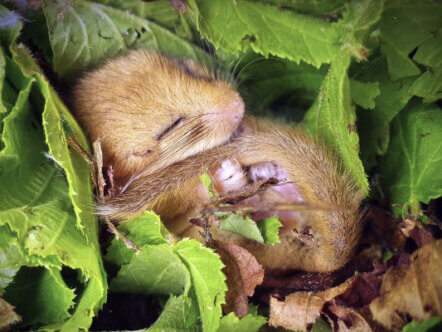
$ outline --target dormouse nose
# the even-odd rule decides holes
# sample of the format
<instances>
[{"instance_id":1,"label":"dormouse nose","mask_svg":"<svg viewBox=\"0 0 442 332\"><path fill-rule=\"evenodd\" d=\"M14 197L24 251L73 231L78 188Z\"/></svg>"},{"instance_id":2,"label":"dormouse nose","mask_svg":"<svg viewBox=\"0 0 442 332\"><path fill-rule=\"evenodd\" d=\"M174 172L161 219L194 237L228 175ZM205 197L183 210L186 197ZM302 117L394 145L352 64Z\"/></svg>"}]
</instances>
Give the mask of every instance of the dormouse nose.
<instances>
[{"instance_id":1,"label":"dormouse nose","mask_svg":"<svg viewBox=\"0 0 442 332\"><path fill-rule=\"evenodd\" d=\"M239 95L237 95L228 103L226 111L235 121L241 121L245 111L245 106L243 101Z\"/></svg>"}]
</instances>

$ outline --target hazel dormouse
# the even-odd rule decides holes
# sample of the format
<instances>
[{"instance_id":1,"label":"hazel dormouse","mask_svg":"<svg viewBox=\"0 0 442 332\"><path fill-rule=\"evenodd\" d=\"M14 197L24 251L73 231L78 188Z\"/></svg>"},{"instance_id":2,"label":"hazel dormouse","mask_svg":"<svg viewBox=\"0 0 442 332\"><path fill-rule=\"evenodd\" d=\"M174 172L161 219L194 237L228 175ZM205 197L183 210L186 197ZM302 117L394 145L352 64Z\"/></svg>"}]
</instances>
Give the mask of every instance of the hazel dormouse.
<instances>
[{"instance_id":1,"label":"hazel dormouse","mask_svg":"<svg viewBox=\"0 0 442 332\"><path fill-rule=\"evenodd\" d=\"M324 203L341 208L328 211L321 210L304 213L289 211L265 211L251 216L258 219L277 213L284 226L280 229L280 243L273 246L267 246L218 229L215 224L210 231L215 239L234 242L249 250L265 268L282 270L299 269L307 271L327 272L340 268L352 257L361 233L360 206L363 196L357 189L350 176L343 171L336 158L327 151L322 143L309 137L305 132L266 120L248 118L240 124L244 113L244 103L230 82L216 77L210 70L190 60L177 60L147 51L132 51L128 55L110 60L97 70L85 75L75 87L72 100L74 111L92 141L100 140L102 146L104 165L112 166L116 190L115 195L97 203L96 212L116 222L139 215L146 210L155 211L170 231L178 236L189 236L202 240L199 229L188 221L192 218L197 218L201 205L209 199L199 177L207 168L210 172L219 195L266 178L275 178L287 184L270 188L260 195L250 198L258 204L276 197L290 203L308 202L313 205ZM311 246L301 242L294 231L310 226L317 245Z\"/></svg>"},{"instance_id":2,"label":"hazel dormouse","mask_svg":"<svg viewBox=\"0 0 442 332\"><path fill-rule=\"evenodd\" d=\"M183 237L189 236L204 242L200 229L188 221L199 216L201 205L210 199L198 176L209 168L216 192L220 195L237 190L256 182L272 178L283 183L247 199L257 206L262 203L274 200L288 204L308 203L313 206L328 206L337 208L312 210L308 212L292 211L263 211L252 214L252 218L259 220L277 214L283 226L280 230L280 243L273 246L265 245L229 232L219 230L215 222L210 231L215 240L230 241L249 250L267 270L283 271L296 269L312 272L329 272L341 268L352 258L362 231L360 207L363 197L349 174L345 172L333 155L329 153L322 143L312 138L302 130L290 128L283 125L264 121L264 126L256 132L246 132L234 138L227 144L206 150L199 154L176 163L158 172L136 180L123 194L113 198L99 206L100 213L115 219L123 219L132 215L134 211L153 210L160 215L167 228L176 235ZM310 245L299 240L298 234L306 227L310 228L316 245Z\"/></svg>"}]
</instances>

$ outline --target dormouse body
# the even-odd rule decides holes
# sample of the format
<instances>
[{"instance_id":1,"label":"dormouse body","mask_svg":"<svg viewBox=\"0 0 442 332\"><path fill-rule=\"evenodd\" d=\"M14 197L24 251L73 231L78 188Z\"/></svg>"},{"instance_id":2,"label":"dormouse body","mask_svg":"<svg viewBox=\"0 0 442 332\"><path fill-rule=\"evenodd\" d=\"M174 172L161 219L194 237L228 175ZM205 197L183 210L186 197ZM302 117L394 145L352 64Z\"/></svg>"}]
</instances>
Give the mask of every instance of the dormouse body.
<instances>
[{"instance_id":1,"label":"dormouse body","mask_svg":"<svg viewBox=\"0 0 442 332\"><path fill-rule=\"evenodd\" d=\"M149 173L192 155L223 143L227 140L238 125L244 113L244 103L228 81L216 78L211 71L191 60L178 60L147 51L139 50L108 61L98 69L85 75L76 86L73 93L72 103L75 114L87 132L91 142L100 140L102 146L105 165L112 166L117 186L122 187L130 180L144 172Z\"/></svg>"},{"instance_id":2,"label":"dormouse body","mask_svg":"<svg viewBox=\"0 0 442 332\"><path fill-rule=\"evenodd\" d=\"M284 225L280 235L281 243L272 248L213 228L212 233L215 238L235 242L252 252L264 267L272 269L297 269L326 272L342 267L352 255L361 232L359 210L362 196L346 173L342 171L336 159L327 152L323 145L302 132L266 121L243 122L241 134L232 135L239 124L244 112L244 105L238 94L227 81L218 79L206 69L189 60L176 60L146 51L132 51L126 56L110 60L99 69L86 75L76 87L72 98L75 113L86 130L91 141L101 140L105 165L113 167L117 187L126 187L114 196L98 204L97 211L115 221L133 217L148 209L156 211L170 230L176 234L201 238L198 229L188 222L191 217L198 217L198 207L209 198L198 177L207 167L213 176L216 188L222 193L261 179L272 177L288 181L293 184L272 188L256 199L265 201L276 197L292 202L324 203L345 207L338 211L315 211L306 216L293 213L278 213ZM318 246L308 246L298 240L292 231L310 225Z\"/></svg>"},{"instance_id":3,"label":"dormouse body","mask_svg":"<svg viewBox=\"0 0 442 332\"><path fill-rule=\"evenodd\" d=\"M326 204L341 208L328 211L319 210L303 214L296 212L277 212L284 226L280 230L281 243L271 246L263 245L228 232L212 227L212 234L215 239L234 242L249 250L265 268L283 270L300 269L308 271L327 272L340 268L352 257L361 233L361 225L360 206L363 196L349 175L343 171L338 162L321 143L313 139L301 130L289 128L266 121L258 121L257 131L236 137L231 143L208 150L143 178L137 179L123 194L103 203L99 208L100 213L115 219L124 219L146 209L152 209L159 214L170 231L182 236L190 236L202 240L199 229L188 222L190 218L198 217L198 205L209 199L199 179L199 175L208 167L211 173L219 194L238 189L246 184L269 178L274 178L291 183L269 189L259 197L252 197L258 205L261 201L282 200L295 203L306 202L313 204ZM316 245L312 246L299 241L294 230L301 231L309 225ZM252 216L258 220L273 214L274 210L264 214Z\"/></svg>"}]
</instances>

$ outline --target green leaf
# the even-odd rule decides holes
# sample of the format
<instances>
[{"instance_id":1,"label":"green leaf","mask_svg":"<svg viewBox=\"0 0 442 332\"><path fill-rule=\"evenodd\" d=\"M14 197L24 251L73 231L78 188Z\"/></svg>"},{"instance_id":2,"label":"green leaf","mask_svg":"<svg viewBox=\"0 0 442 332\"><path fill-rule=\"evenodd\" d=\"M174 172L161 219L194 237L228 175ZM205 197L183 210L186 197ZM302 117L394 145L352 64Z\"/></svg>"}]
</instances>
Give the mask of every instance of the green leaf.
<instances>
[{"instance_id":1,"label":"green leaf","mask_svg":"<svg viewBox=\"0 0 442 332\"><path fill-rule=\"evenodd\" d=\"M169 29L173 29L180 21L180 16L167 1L161 1L145 2L137 0L127 0L123 1L119 0L96 0L96 2L113 7L126 11L129 11L135 15L142 18L153 21Z\"/></svg>"},{"instance_id":2,"label":"green leaf","mask_svg":"<svg viewBox=\"0 0 442 332\"><path fill-rule=\"evenodd\" d=\"M3 101L3 86L5 78L5 60L6 62L3 52L3 50L0 46L0 94L2 95L2 99L0 101L0 122L2 118L3 118L2 113L6 113L7 109ZM0 136L2 132L2 127L0 123Z\"/></svg>"},{"instance_id":3,"label":"green leaf","mask_svg":"<svg viewBox=\"0 0 442 332\"><path fill-rule=\"evenodd\" d=\"M221 306L225 301L225 293L227 290L227 286L225 282L225 277L221 270L224 266L221 261L218 255L214 253L211 249L205 248L197 241L188 239L184 239L175 246L174 250L180 257L189 270L196 299L197 299L202 324L204 331L214 331L218 328L222 311Z\"/></svg>"},{"instance_id":4,"label":"green leaf","mask_svg":"<svg viewBox=\"0 0 442 332\"><path fill-rule=\"evenodd\" d=\"M373 109L375 106L375 99L380 93L379 86L379 82L361 82L354 80L350 80L351 96L353 101L357 104L364 108L369 109Z\"/></svg>"},{"instance_id":5,"label":"green leaf","mask_svg":"<svg viewBox=\"0 0 442 332\"><path fill-rule=\"evenodd\" d=\"M160 316L154 324L148 329L145 331L154 332L161 332L166 331L175 332L194 332L201 331L201 326L196 325L195 316L196 313L192 311L195 306L192 299L188 297L182 296L177 297L171 296L167 302Z\"/></svg>"},{"instance_id":6,"label":"green leaf","mask_svg":"<svg viewBox=\"0 0 442 332\"><path fill-rule=\"evenodd\" d=\"M432 38L421 44L413 58L413 60L423 65L431 67L439 67L442 63L442 49L440 46L442 43L442 31L439 31L437 35Z\"/></svg>"},{"instance_id":7,"label":"green leaf","mask_svg":"<svg viewBox=\"0 0 442 332\"><path fill-rule=\"evenodd\" d=\"M23 321L22 326L31 326L35 324L44 324L66 320L71 315L67 312L74 304L73 300L75 296L74 291L68 288L64 282L59 270L52 268L22 268L16 276L13 283L9 285L4 296L5 300L11 303L16 307L15 311L22 317Z\"/></svg>"},{"instance_id":8,"label":"green leaf","mask_svg":"<svg viewBox=\"0 0 442 332\"><path fill-rule=\"evenodd\" d=\"M75 122L42 75L40 70L24 47L13 44L8 46L13 60L6 56L6 75L12 89L18 91L15 105L4 119L2 138L4 148L0 153L0 167L2 171L0 177L0 225L7 225L16 237L19 246L23 255L23 264L30 266L43 266L60 269L62 264L80 272L84 289L79 292L75 308L70 308L69 315L54 323L57 329L88 329L93 317L104 301L107 287L98 244L97 220L92 213L92 196L89 171L82 160L73 152L68 150L63 130L64 126L59 120L70 121L69 126L80 144L86 142L83 135ZM48 319L44 324L55 321ZM43 118L43 127L39 119ZM46 152L50 151L55 157ZM53 280L53 287L57 286Z\"/></svg>"},{"instance_id":9,"label":"green leaf","mask_svg":"<svg viewBox=\"0 0 442 332\"><path fill-rule=\"evenodd\" d=\"M240 319L232 312L222 318L217 332L257 332L260 328L263 325L267 322L266 318L262 316L249 314L245 316Z\"/></svg>"},{"instance_id":10,"label":"green leaf","mask_svg":"<svg viewBox=\"0 0 442 332\"><path fill-rule=\"evenodd\" d=\"M282 225L276 215L256 222L251 218L249 214L245 214L240 211L236 212L220 212L214 213L220 218L219 225L219 229L237 234L243 237L251 239L260 243L271 244L279 243L279 229Z\"/></svg>"},{"instance_id":11,"label":"green leaf","mask_svg":"<svg viewBox=\"0 0 442 332\"><path fill-rule=\"evenodd\" d=\"M318 318L315 322L312 327L311 332L332 332L332 329L330 325L325 321L321 318Z\"/></svg>"},{"instance_id":12,"label":"green leaf","mask_svg":"<svg viewBox=\"0 0 442 332\"><path fill-rule=\"evenodd\" d=\"M353 52L358 58L362 56L358 53L361 47L363 49L363 43L367 34L372 30L376 23L380 20L384 5L384 0L364 0L356 2L352 0L345 5L346 10L343 14L343 19L338 23L347 30L343 39L344 47L354 48Z\"/></svg>"},{"instance_id":13,"label":"green leaf","mask_svg":"<svg viewBox=\"0 0 442 332\"><path fill-rule=\"evenodd\" d=\"M352 2L347 5L347 11L340 23L347 29L343 37L344 45L333 61L321 88L317 101L310 109L305 116L306 128L311 132L320 137L331 151L337 156L344 168L352 177L362 193L368 194L368 183L362 163L359 157L359 137L355 131L356 115L351 103L351 95L349 79L347 73L351 60L351 55L360 55L361 44L364 40L365 36L379 20L383 6L383 1L368 1Z\"/></svg>"},{"instance_id":14,"label":"green leaf","mask_svg":"<svg viewBox=\"0 0 442 332\"><path fill-rule=\"evenodd\" d=\"M167 231L161 222L159 217L153 212L145 212L144 214L137 218L130 220L121 222L118 229L121 233L130 238L133 243L140 247L146 245L159 245L168 243L166 240ZM114 238L111 244L108 248L105 260L117 265L128 264L132 257L135 253L135 249L131 249L126 246L122 240L118 240Z\"/></svg>"},{"instance_id":15,"label":"green leaf","mask_svg":"<svg viewBox=\"0 0 442 332\"><path fill-rule=\"evenodd\" d=\"M442 98L442 65L433 71L429 70L425 72L411 85L410 90L411 93L416 96L423 97L425 103L430 103Z\"/></svg>"},{"instance_id":16,"label":"green leaf","mask_svg":"<svg viewBox=\"0 0 442 332\"><path fill-rule=\"evenodd\" d=\"M122 266L116 277L112 280L110 289L114 292L149 294L160 294L187 295L190 285L190 276L186 267L175 253L170 245L165 244L159 245L145 245L141 247L141 252L133 256L130 262Z\"/></svg>"},{"instance_id":17,"label":"green leaf","mask_svg":"<svg viewBox=\"0 0 442 332\"><path fill-rule=\"evenodd\" d=\"M259 229L264 239L264 243L273 245L280 242L279 237L279 228L282 227L282 223L279 220L278 216L273 216L256 222L257 226Z\"/></svg>"},{"instance_id":18,"label":"green leaf","mask_svg":"<svg viewBox=\"0 0 442 332\"><path fill-rule=\"evenodd\" d=\"M0 227L0 292L3 293L3 291L12 281L21 266L25 265L31 267L37 267L42 266L61 269L62 265L55 256L42 257L37 255L24 255L27 251L18 240L16 234L10 230L9 226L5 225Z\"/></svg>"},{"instance_id":19,"label":"green leaf","mask_svg":"<svg viewBox=\"0 0 442 332\"><path fill-rule=\"evenodd\" d=\"M221 305L224 301L226 289L225 277L221 271L223 265L218 255L210 249L202 247L200 243L194 240L185 239L175 245L171 245L166 241L164 229L157 215L151 212L131 221L122 223L118 229L130 239L141 247L142 252L136 255L133 249L125 249L117 244L123 241L113 240L106 258L115 264L123 264L117 276L112 282L111 286L114 291L172 294L181 296L177 298L172 297L169 310L173 313L176 309L182 314L176 319L183 321L190 322L194 325L196 317L195 310L199 312L205 330L214 331L221 315ZM172 313L165 312L161 319L161 324L158 322L153 325L158 328L170 325L177 329L174 322L166 320ZM188 317L184 321L180 317ZM191 324L185 327L190 328Z\"/></svg>"},{"instance_id":20,"label":"green leaf","mask_svg":"<svg viewBox=\"0 0 442 332\"><path fill-rule=\"evenodd\" d=\"M264 239L256 223L248 214L244 216L242 212L237 212L235 213L227 213L226 217L220 220L219 224L219 228L222 230L231 232L239 235L256 241L264 244Z\"/></svg>"},{"instance_id":21,"label":"green leaf","mask_svg":"<svg viewBox=\"0 0 442 332\"><path fill-rule=\"evenodd\" d=\"M335 23L329 23L319 19L287 10L279 10L278 7L262 3L242 0L233 1L213 0L209 2L202 0L190 0L188 4L188 11L196 25L203 38L207 38L216 48L235 54L251 49L255 52L265 56L274 55L294 61L298 63L302 60L317 67L324 63L329 63L334 59L340 48L340 40L341 27Z\"/></svg>"},{"instance_id":22,"label":"green leaf","mask_svg":"<svg viewBox=\"0 0 442 332\"><path fill-rule=\"evenodd\" d=\"M53 56L52 51L49 40L48 26L47 26L45 17L43 12L40 8L40 10L28 10L26 14L26 21L22 31L23 41L27 46L36 45L39 51L37 56L40 57L42 54L44 58L49 64L53 64ZM41 59L39 63L42 63Z\"/></svg>"},{"instance_id":23,"label":"green leaf","mask_svg":"<svg viewBox=\"0 0 442 332\"><path fill-rule=\"evenodd\" d=\"M284 59L273 58L265 59L260 56L252 55L248 55L243 59L238 67L239 77L241 89L245 89L248 92L243 95L248 107L255 114L266 113L274 101L282 100L292 108L287 112L282 112L280 103L277 103L273 113L268 115L275 117L277 115L281 116L285 119L293 120L300 119L300 116L296 116L301 112L303 107L308 108L316 98L324 78L327 72L327 66L323 65L318 69L313 66L302 62L298 64Z\"/></svg>"},{"instance_id":24,"label":"green leaf","mask_svg":"<svg viewBox=\"0 0 442 332\"><path fill-rule=\"evenodd\" d=\"M420 323L420 322L414 320L403 327L402 332L429 332L439 330L442 328L442 322L440 318L438 317L432 317L427 319Z\"/></svg>"},{"instance_id":25,"label":"green leaf","mask_svg":"<svg viewBox=\"0 0 442 332\"><path fill-rule=\"evenodd\" d=\"M354 128L356 119L354 109L351 104L350 87L347 72L350 62L350 56L348 52L344 50L337 57L332 64L323 84L316 104L308 112L305 117L306 124L306 128L323 139L325 143L336 155L353 178L361 191L366 194L368 193L368 184L362 163L359 157L359 138Z\"/></svg>"},{"instance_id":26,"label":"green leaf","mask_svg":"<svg viewBox=\"0 0 442 332\"><path fill-rule=\"evenodd\" d=\"M23 263L23 256L15 235L11 232L7 226L2 226L0 229L0 293L3 293L7 285L12 282L14 277Z\"/></svg>"},{"instance_id":27,"label":"green leaf","mask_svg":"<svg viewBox=\"0 0 442 332\"><path fill-rule=\"evenodd\" d=\"M413 0L394 0L387 1L380 25L381 51L387 56L388 66L388 71L393 80L420 74L420 70L413 61L409 58L409 54L418 47L433 37L433 33L435 33L442 28L442 24L440 18L442 15L442 5L436 2L432 2Z\"/></svg>"},{"instance_id":28,"label":"green leaf","mask_svg":"<svg viewBox=\"0 0 442 332\"><path fill-rule=\"evenodd\" d=\"M67 137L71 136L88 151L86 138L78 125L54 91L44 79L39 75L36 80L44 100L44 109L42 117L46 143L49 147L49 153L56 164L64 170L66 175L69 186L69 195L73 205L77 219L77 226L84 230L89 240L98 248L98 223L96 218L93 213L92 207L94 203L90 178L91 171L89 165L83 157L77 152L69 148L67 142ZM67 125L70 129L71 133L66 133L64 129ZM30 55L21 53L23 54L17 55L23 57ZM23 63L23 68L27 65Z\"/></svg>"},{"instance_id":29,"label":"green leaf","mask_svg":"<svg viewBox=\"0 0 442 332\"><path fill-rule=\"evenodd\" d=\"M206 189L211 199L212 199L216 198L216 194L213 187L212 180L206 169L204 173L200 175L200 179L202 183Z\"/></svg>"},{"instance_id":30,"label":"green leaf","mask_svg":"<svg viewBox=\"0 0 442 332\"><path fill-rule=\"evenodd\" d=\"M43 134L40 128L32 126L35 120L32 115L29 95L33 83L29 80L28 87L20 92L16 105L4 120L4 131L2 137L5 147L0 153L0 166L3 172L0 178L0 213L3 217L0 222L5 225L7 214L11 219L15 216L25 218L15 223L12 227L18 234L20 238L24 238L29 225L25 216L32 213L32 207L48 204L53 201L62 199L67 197L67 188L66 183L60 173L43 154L46 149Z\"/></svg>"},{"instance_id":31,"label":"green leaf","mask_svg":"<svg viewBox=\"0 0 442 332\"><path fill-rule=\"evenodd\" d=\"M382 262L384 263L393 256L393 254L390 250L386 250L383 254L382 258Z\"/></svg>"},{"instance_id":32,"label":"green leaf","mask_svg":"<svg viewBox=\"0 0 442 332\"><path fill-rule=\"evenodd\" d=\"M98 247L97 235L98 233L98 226L97 219L93 213L92 207L94 203L90 178L90 169L89 165L79 153L70 149L67 143L67 137L71 136L87 151L89 150L87 140L80 127L53 89L45 79L40 69L35 63L27 50L21 47L11 47L15 64L19 65L27 78L35 78L36 84L42 96L38 101L38 105L43 111L42 118L46 144L49 146L49 153L55 163L65 171L69 187L69 195L72 201L75 211L79 228L84 228L86 234L91 242ZM65 127L69 127L69 132L65 133Z\"/></svg>"},{"instance_id":33,"label":"green leaf","mask_svg":"<svg viewBox=\"0 0 442 332\"><path fill-rule=\"evenodd\" d=\"M24 238L25 246L31 254L38 255L42 257L56 257L65 265L75 269L79 269L87 280L85 294L90 287L95 290L89 297L85 298L88 304L87 315L84 314L84 310L78 311L78 315L74 315L71 319L78 319L79 321L77 326L86 328L90 325L94 312L92 309L98 310L101 305L104 289L101 266L98 261L99 257L91 244L87 242L84 236L75 226L75 219L72 211L65 211L65 203L61 201L56 201L29 208L17 208L0 212L0 218L2 222L6 222L11 228L18 233L24 232L25 236L19 238Z\"/></svg>"},{"instance_id":34,"label":"green leaf","mask_svg":"<svg viewBox=\"0 0 442 332\"><path fill-rule=\"evenodd\" d=\"M17 38L20 33L22 26L22 22L21 22L19 14L13 11L10 11L0 4L0 20L1 24L0 33L0 43L8 45L14 42Z\"/></svg>"},{"instance_id":35,"label":"green leaf","mask_svg":"<svg viewBox=\"0 0 442 332\"><path fill-rule=\"evenodd\" d=\"M379 57L374 59L369 63L363 64L354 69L359 73L354 78L362 82L378 82L380 94L374 99L375 107L372 111L360 110L357 113L357 122L361 148L361 158L367 171L377 164L377 157L384 154L388 147L390 136L389 131L390 123L395 116L404 108L412 96L409 90L413 78L406 78L393 82L390 78L387 72L387 64L385 58Z\"/></svg>"},{"instance_id":36,"label":"green leaf","mask_svg":"<svg viewBox=\"0 0 442 332\"><path fill-rule=\"evenodd\" d=\"M167 30L153 23L122 10L88 1L66 2L69 0L58 0L50 1L46 0L42 3L49 29L49 37L54 56L54 69L61 76L69 80L85 70L96 66L103 60L124 52L131 48L140 49L147 49L167 54L171 56L191 58L197 60L204 57L203 52Z\"/></svg>"},{"instance_id":37,"label":"green leaf","mask_svg":"<svg viewBox=\"0 0 442 332\"><path fill-rule=\"evenodd\" d=\"M282 7L283 10L285 6L286 7L291 8L297 11L314 15L319 15L336 14L342 12L344 8L345 0L340 0L332 1L326 0L304 1L282 0L260 0L261 2L270 3Z\"/></svg>"},{"instance_id":38,"label":"green leaf","mask_svg":"<svg viewBox=\"0 0 442 332\"><path fill-rule=\"evenodd\" d=\"M392 123L392 136L389 148L380 165L380 177L382 186L389 195L391 203L403 206L403 211L410 209L413 214L417 214L419 210L419 202L428 203L430 199L442 196L442 174L440 170L442 166L442 114L437 106L433 105L425 106L414 103L406 108Z\"/></svg>"}]
</instances>

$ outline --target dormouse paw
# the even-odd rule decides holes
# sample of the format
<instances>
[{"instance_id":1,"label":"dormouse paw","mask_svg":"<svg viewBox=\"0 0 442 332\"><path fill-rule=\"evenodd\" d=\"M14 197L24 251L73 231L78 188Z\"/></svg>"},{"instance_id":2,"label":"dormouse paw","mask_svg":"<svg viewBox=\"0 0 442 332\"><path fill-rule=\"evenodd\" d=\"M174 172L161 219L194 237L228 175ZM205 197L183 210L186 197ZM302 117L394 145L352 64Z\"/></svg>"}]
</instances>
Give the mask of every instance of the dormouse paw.
<instances>
[{"instance_id":1,"label":"dormouse paw","mask_svg":"<svg viewBox=\"0 0 442 332\"><path fill-rule=\"evenodd\" d=\"M263 162L252 165L249 170L248 175L249 179L255 182L272 178L279 180L279 182L289 182L292 180L289 175L282 166L275 162L270 161L268 162ZM293 183L288 183L273 187L260 196L264 199L268 199L272 200L275 192L282 198L288 201L295 202L300 202L304 201L298 190L297 186Z\"/></svg>"},{"instance_id":2,"label":"dormouse paw","mask_svg":"<svg viewBox=\"0 0 442 332\"><path fill-rule=\"evenodd\" d=\"M241 188L247 184L247 179L243 171L240 163L236 160L225 160L217 170L212 174L212 178L214 183L214 188L217 194L222 194L233 190L237 190Z\"/></svg>"},{"instance_id":3,"label":"dormouse paw","mask_svg":"<svg viewBox=\"0 0 442 332\"><path fill-rule=\"evenodd\" d=\"M265 180L272 178L278 179L280 181L288 180L289 176L287 172L285 172L281 166L274 162L270 161L268 162L263 162L255 164L251 166L248 173L248 177L254 182Z\"/></svg>"}]
</instances>

